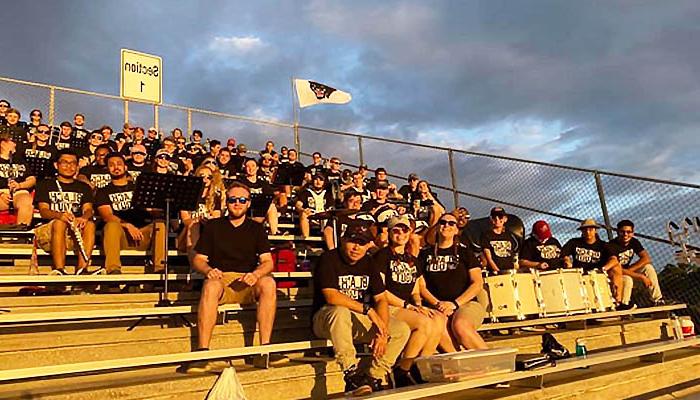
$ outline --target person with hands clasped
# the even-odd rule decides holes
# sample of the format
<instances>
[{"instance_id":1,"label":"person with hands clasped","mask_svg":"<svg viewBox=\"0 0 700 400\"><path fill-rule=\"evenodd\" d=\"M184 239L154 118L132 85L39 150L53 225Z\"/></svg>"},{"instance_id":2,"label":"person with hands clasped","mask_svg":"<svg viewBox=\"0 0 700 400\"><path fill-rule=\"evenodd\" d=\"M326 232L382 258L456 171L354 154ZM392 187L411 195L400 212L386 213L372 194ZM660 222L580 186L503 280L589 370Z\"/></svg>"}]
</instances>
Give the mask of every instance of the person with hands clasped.
<instances>
[{"instance_id":1,"label":"person with hands clasped","mask_svg":"<svg viewBox=\"0 0 700 400\"><path fill-rule=\"evenodd\" d=\"M403 357L393 371L395 387L403 387L423 382L414 361L417 356L429 356L435 353L447 321L447 316L439 311L422 306L418 281L423 279L421 270L417 264L418 249L411 251L407 246L411 236L411 221L407 215L393 217L388 221L389 239L388 247L379 250L374 256L374 261L385 283L390 315L395 318L406 323L411 329L411 334L403 353Z\"/></svg>"},{"instance_id":2,"label":"person with hands clasped","mask_svg":"<svg viewBox=\"0 0 700 400\"><path fill-rule=\"evenodd\" d=\"M367 254L367 249L371 246L372 236L367 225L351 225L346 230L341 240L339 248L325 252L321 257L315 271L314 284L314 303L313 330L316 335L332 342L336 360L344 374L346 395L365 395L382 389L381 380L387 376L410 336L410 329L407 324L390 316L385 286L373 261ZM357 356L354 341L361 343L370 343L373 353L371 364L367 373L358 368L359 360Z\"/></svg>"},{"instance_id":3,"label":"person with hands clasped","mask_svg":"<svg viewBox=\"0 0 700 400\"><path fill-rule=\"evenodd\" d=\"M455 352L460 346L468 349L487 349L486 344L477 331L486 315L485 307L476 300L477 296L483 289L483 280L479 261L475 257L471 248L458 242L457 218L452 214L444 214L439 220L435 246L423 249L419 256L419 261L422 266L424 279L419 281L421 295L425 302L448 317L447 328L442 335L440 346L445 352Z\"/></svg>"},{"instance_id":4,"label":"person with hands clasped","mask_svg":"<svg viewBox=\"0 0 700 400\"><path fill-rule=\"evenodd\" d=\"M250 188L235 181L226 192L227 216L209 221L196 245L192 265L193 269L206 277L202 290L198 310L198 350L208 350L217 318L217 305L233 303L242 304L251 304L257 300L257 319L261 345L270 344L276 309L276 284L271 275L273 264L269 242L264 227L246 216L250 203ZM207 372L216 369L216 364L208 361L198 361L187 365L186 372L191 373ZM266 368L275 361L275 357L268 354L261 354L252 361L255 366Z\"/></svg>"}]
</instances>

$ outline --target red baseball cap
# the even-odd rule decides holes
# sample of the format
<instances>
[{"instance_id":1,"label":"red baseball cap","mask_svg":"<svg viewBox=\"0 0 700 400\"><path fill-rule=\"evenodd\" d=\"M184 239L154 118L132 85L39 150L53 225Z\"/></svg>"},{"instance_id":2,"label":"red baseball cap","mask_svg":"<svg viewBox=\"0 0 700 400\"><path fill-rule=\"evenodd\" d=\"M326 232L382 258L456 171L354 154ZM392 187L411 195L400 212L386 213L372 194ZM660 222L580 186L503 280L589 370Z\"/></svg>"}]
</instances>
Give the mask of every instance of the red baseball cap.
<instances>
[{"instance_id":1,"label":"red baseball cap","mask_svg":"<svg viewBox=\"0 0 700 400\"><path fill-rule=\"evenodd\" d=\"M533 224L532 233L539 241L543 242L552 237L551 231L549 226L547 222L543 220L538 220Z\"/></svg>"}]
</instances>

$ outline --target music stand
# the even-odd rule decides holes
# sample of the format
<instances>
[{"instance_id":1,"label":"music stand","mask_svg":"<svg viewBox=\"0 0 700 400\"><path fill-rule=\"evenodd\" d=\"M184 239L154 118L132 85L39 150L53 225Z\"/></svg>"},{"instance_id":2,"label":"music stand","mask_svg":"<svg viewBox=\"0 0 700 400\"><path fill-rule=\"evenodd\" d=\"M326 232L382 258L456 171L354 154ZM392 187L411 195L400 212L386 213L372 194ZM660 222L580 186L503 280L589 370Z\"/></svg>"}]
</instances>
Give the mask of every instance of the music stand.
<instances>
[{"instance_id":1,"label":"music stand","mask_svg":"<svg viewBox=\"0 0 700 400\"><path fill-rule=\"evenodd\" d=\"M168 236L170 229L171 210L177 211L182 210L196 210L204 186L203 177L183 176L171 174L160 174L152 172L143 172L139 177L139 182L133 195L132 206L165 210L165 227L166 233L164 263L164 288L161 299L156 306L171 306L172 302L168 298L168 275L169 271L168 252Z\"/></svg>"},{"instance_id":2,"label":"music stand","mask_svg":"<svg viewBox=\"0 0 700 400\"><path fill-rule=\"evenodd\" d=\"M249 217L253 217L266 216L269 208L274 198L274 195L266 194L251 194L251 204L248 210Z\"/></svg>"},{"instance_id":3,"label":"music stand","mask_svg":"<svg viewBox=\"0 0 700 400\"><path fill-rule=\"evenodd\" d=\"M24 157L25 163L27 167L27 176L33 176L39 179L55 175L53 172L53 161L49 159L37 157Z\"/></svg>"}]
</instances>

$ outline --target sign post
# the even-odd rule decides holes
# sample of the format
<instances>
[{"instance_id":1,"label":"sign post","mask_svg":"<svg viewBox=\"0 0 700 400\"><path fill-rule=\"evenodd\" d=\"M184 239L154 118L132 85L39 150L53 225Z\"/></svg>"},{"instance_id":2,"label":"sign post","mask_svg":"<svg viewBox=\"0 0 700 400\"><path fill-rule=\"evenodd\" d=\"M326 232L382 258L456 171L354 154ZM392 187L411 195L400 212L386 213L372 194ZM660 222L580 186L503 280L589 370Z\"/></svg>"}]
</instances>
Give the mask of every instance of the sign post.
<instances>
[{"instance_id":1,"label":"sign post","mask_svg":"<svg viewBox=\"0 0 700 400\"><path fill-rule=\"evenodd\" d=\"M127 49L121 49L120 96L126 100L132 100L157 104L162 104L162 58L157 56L143 53Z\"/></svg>"}]
</instances>

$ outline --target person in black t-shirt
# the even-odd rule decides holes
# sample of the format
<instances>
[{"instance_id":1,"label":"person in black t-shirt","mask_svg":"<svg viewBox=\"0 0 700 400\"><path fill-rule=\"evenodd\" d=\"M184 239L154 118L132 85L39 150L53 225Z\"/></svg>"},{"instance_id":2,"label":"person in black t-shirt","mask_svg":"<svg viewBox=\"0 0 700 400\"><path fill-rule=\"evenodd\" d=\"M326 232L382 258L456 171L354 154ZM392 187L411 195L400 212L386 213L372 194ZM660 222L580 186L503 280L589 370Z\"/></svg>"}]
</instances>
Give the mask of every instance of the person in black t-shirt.
<instances>
[{"instance_id":1,"label":"person in black t-shirt","mask_svg":"<svg viewBox=\"0 0 700 400\"><path fill-rule=\"evenodd\" d=\"M388 223L389 235L389 244L374 255L374 261L385 283L390 314L399 320L408 324L412 332L403 353L403 357L394 370L394 380L398 387L411 385L420 381L420 373L413 362L416 357L434 355L446 326L447 317L441 312L423 307L419 287L419 280L423 280L422 273L417 261L418 249L410 250L407 245L411 236L411 222L408 215L391 218Z\"/></svg>"},{"instance_id":2,"label":"person in black t-shirt","mask_svg":"<svg viewBox=\"0 0 700 400\"><path fill-rule=\"evenodd\" d=\"M217 160L218 165L223 178L226 179L233 179L237 178L237 173L239 172L231 161L231 151L225 147L220 149Z\"/></svg>"},{"instance_id":3,"label":"person in black t-shirt","mask_svg":"<svg viewBox=\"0 0 700 400\"><path fill-rule=\"evenodd\" d=\"M562 255L567 268L581 268L586 272L595 269L599 269L607 273L611 280L612 284L612 289L615 300L618 304L617 309L627 309L622 303L622 268L611 253L606 243L598 237L597 231L600 227L593 218L582 221L578 229L581 231L581 237L570 239L564 246L562 250Z\"/></svg>"},{"instance_id":4,"label":"person in black t-shirt","mask_svg":"<svg viewBox=\"0 0 700 400\"><path fill-rule=\"evenodd\" d=\"M367 254L372 238L368 228L360 225L353 225L346 230L339 248L325 252L321 257L314 273L313 331L319 337L331 340L336 360L344 374L346 384L345 392L350 395L363 395L381 389L381 380L388 374L404 347L410 335L410 329L407 324L390 316L384 284L377 269ZM354 345L355 341L371 343L373 351L371 366L367 374L358 369L359 362Z\"/></svg>"},{"instance_id":5,"label":"person in black t-shirt","mask_svg":"<svg viewBox=\"0 0 700 400\"><path fill-rule=\"evenodd\" d=\"M491 229L483 233L480 242L482 253L483 262L494 272L498 272L502 270L517 269L518 242L505 228L508 217L505 211L502 207L494 207L490 212Z\"/></svg>"},{"instance_id":6,"label":"person in black t-shirt","mask_svg":"<svg viewBox=\"0 0 700 400\"><path fill-rule=\"evenodd\" d=\"M106 165L105 158L111 151L108 145L102 144L95 149L94 154L95 162L80 169L78 180L82 181L90 185L94 192L94 190L107 186L111 182L111 177Z\"/></svg>"},{"instance_id":7,"label":"person in black t-shirt","mask_svg":"<svg viewBox=\"0 0 700 400\"><path fill-rule=\"evenodd\" d=\"M60 125L60 130L59 135L54 137L54 146L59 150L67 149L72 147L73 135L73 129L71 123L67 121L63 121ZM80 157L80 154L77 155Z\"/></svg>"},{"instance_id":8,"label":"person in black t-shirt","mask_svg":"<svg viewBox=\"0 0 700 400\"><path fill-rule=\"evenodd\" d=\"M324 241L328 250L332 250L336 248L336 243L339 243L340 239L349 225L356 223L366 223L371 226L375 221L367 221L362 219L358 219L359 213L355 213L353 214L342 214L336 218L335 225L332 219L328 220L323 230L323 235ZM343 204L343 209L351 212L353 211L360 212L361 198L359 194L353 192L346 194ZM366 216L372 218L367 213Z\"/></svg>"},{"instance_id":9,"label":"person in black t-shirt","mask_svg":"<svg viewBox=\"0 0 700 400\"><path fill-rule=\"evenodd\" d=\"M445 209L438 199L436 194L433 193L427 181L421 181L417 184L417 188L413 195L413 201L411 204L416 221L417 220L426 222L428 226L433 226L437 221L441 215L445 213Z\"/></svg>"},{"instance_id":10,"label":"person in black t-shirt","mask_svg":"<svg viewBox=\"0 0 700 400\"><path fill-rule=\"evenodd\" d=\"M255 159L247 159L244 165L246 177L240 181L249 188L252 196L269 196L274 197L274 190L270 184L266 182L258 176L258 165ZM252 210L252 219L260 223L267 221L270 230L270 234L276 235L278 231L278 212L275 203L271 202L267 210Z\"/></svg>"},{"instance_id":11,"label":"person in black t-shirt","mask_svg":"<svg viewBox=\"0 0 700 400\"><path fill-rule=\"evenodd\" d=\"M6 125L6 115L7 111L11 106L11 104L5 99L0 99L0 125Z\"/></svg>"},{"instance_id":12,"label":"person in black t-shirt","mask_svg":"<svg viewBox=\"0 0 700 400\"><path fill-rule=\"evenodd\" d=\"M623 279L622 300L622 305L629 305L631 298L634 280L640 280L648 290L654 304L658 306L667 304L663 297L656 272L651 262L651 258L649 254L638 239L634 237L635 224L629 220L623 220L617 223L617 237L609 242L609 251L616 259L622 268ZM633 263L634 255L638 257L637 261Z\"/></svg>"},{"instance_id":13,"label":"person in black t-shirt","mask_svg":"<svg viewBox=\"0 0 700 400\"><path fill-rule=\"evenodd\" d=\"M0 135L0 210L4 211L9 209L11 204L17 211L17 224L27 227L31 224L33 212L32 198L30 192L36 183L36 178L30 175L24 160L21 154L15 157L16 145L9 134L4 133Z\"/></svg>"},{"instance_id":14,"label":"person in black t-shirt","mask_svg":"<svg viewBox=\"0 0 700 400\"><path fill-rule=\"evenodd\" d=\"M22 144L28 142L29 138L29 130L25 122L20 121L21 114L18 110L13 108L9 108L5 114L6 120L6 129L9 133L13 141L18 144Z\"/></svg>"},{"instance_id":15,"label":"person in black t-shirt","mask_svg":"<svg viewBox=\"0 0 700 400\"><path fill-rule=\"evenodd\" d=\"M95 235L95 225L93 221L93 194L89 186L85 183L74 179L78 166L78 157L76 153L69 149L60 150L55 165L58 174L56 179L46 179L38 183L34 200L43 219L51 220L49 223L36 228L36 235L39 246L44 250L50 252L53 260L53 269L52 274L65 275L65 259L67 247L73 248L76 254L80 254L76 274L88 273L87 269L94 245ZM79 248L81 242L75 234L76 230L80 234L83 243L82 248L86 254L85 258Z\"/></svg>"},{"instance_id":16,"label":"person in black t-shirt","mask_svg":"<svg viewBox=\"0 0 700 400\"><path fill-rule=\"evenodd\" d=\"M539 269L541 270L562 268L564 264L563 258L561 254L562 249L559 241L553 237L549 226L546 221L540 220L533 223L532 234L523 244L520 254L519 263L521 267Z\"/></svg>"},{"instance_id":17,"label":"person in black t-shirt","mask_svg":"<svg viewBox=\"0 0 700 400\"><path fill-rule=\"evenodd\" d=\"M129 174L135 182L140 174L148 170L148 166L146 163L147 154L147 150L145 146L141 144L136 144L131 147L131 159L127 161L127 170Z\"/></svg>"},{"instance_id":18,"label":"person in black t-shirt","mask_svg":"<svg viewBox=\"0 0 700 400\"><path fill-rule=\"evenodd\" d=\"M404 185L399 188L398 193L404 201L413 205L414 195L417 189L418 183L420 180L417 174L412 173L407 177L408 184Z\"/></svg>"},{"instance_id":19,"label":"person in black t-shirt","mask_svg":"<svg viewBox=\"0 0 700 400\"><path fill-rule=\"evenodd\" d=\"M195 254L192 264L194 270L207 276L201 294L198 312L198 350L208 350L211 338L217 318L217 305L231 303L247 304L257 300L258 304L257 320L260 334L260 341L262 345L270 344L276 309L276 284L271 275L273 264L268 238L262 225L246 217L250 202L250 190L243 184L234 181L228 190L226 199L228 215L208 222L195 248ZM215 366L205 361L192 363L187 366L187 373L204 372L211 370ZM264 366L270 365L268 354L258 358Z\"/></svg>"},{"instance_id":20,"label":"person in black t-shirt","mask_svg":"<svg viewBox=\"0 0 700 400\"><path fill-rule=\"evenodd\" d=\"M151 249L154 272L160 272L164 270L164 254L166 234L164 220L153 220L145 209L131 204L136 185L129 176L123 154L114 152L108 155L106 161L111 180L108 185L97 190L95 201L95 206L100 216L105 223L103 237L103 243L105 255L105 267L108 274L121 274L120 250L128 249L144 250Z\"/></svg>"},{"instance_id":21,"label":"person in black t-shirt","mask_svg":"<svg viewBox=\"0 0 700 400\"><path fill-rule=\"evenodd\" d=\"M17 153L19 157L23 158L32 174L35 174L37 179L55 176L55 172L53 164L56 160L57 154L57 149L49 143L50 137L50 128L45 124L39 124L34 131L31 142L26 144L18 149Z\"/></svg>"},{"instance_id":22,"label":"person in black t-shirt","mask_svg":"<svg viewBox=\"0 0 700 400\"><path fill-rule=\"evenodd\" d=\"M487 349L486 344L477 331L486 315L486 308L476 300L483 290L483 279L479 262L469 247L459 243L456 217L451 214L445 214L438 220L437 244L433 247L428 247L422 250L419 256L419 260L423 273L424 284L420 288L423 299L432 306L449 318L447 328L441 337L440 346L445 352L454 352L460 346L469 349Z\"/></svg>"},{"instance_id":23,"label":"person in black t-shirt","mask_svg":"<svg viewBox=\"0 0 700 400\"><path fill-rule=\"evenodd\" d=\"M307 167L306 171L311 177L319 173L326 174L326 169L324 165L324 161L320 152L314 152L312 155L312 163Z\"/></svg>"},{"instance_id":24,"label":"person in black t-shirt","mask_svg":"<svg viewBox=\"0 0 700 400\"><path fill-rule=\"evenodd\" d=\"M310 226L309 217L314 214L333 208L334 201L329 189L326 188L326 180L323 174L315 174L312 180L312 184L298 195L295 207L300 219L300 228L302 236L306 239L310 234Z\"/></svg>"}]
</instances>

